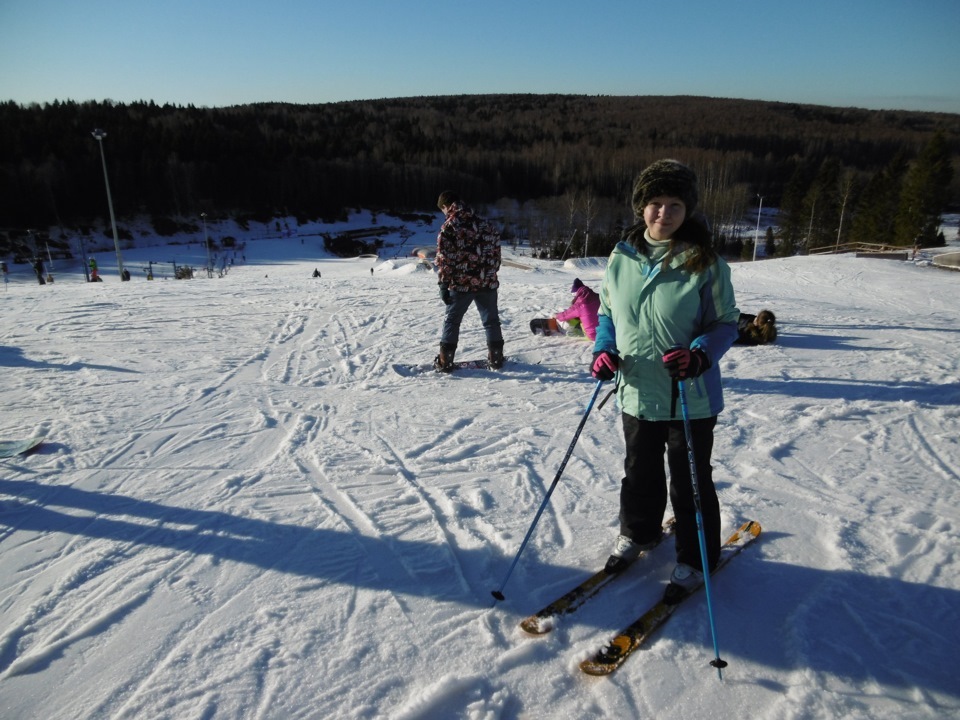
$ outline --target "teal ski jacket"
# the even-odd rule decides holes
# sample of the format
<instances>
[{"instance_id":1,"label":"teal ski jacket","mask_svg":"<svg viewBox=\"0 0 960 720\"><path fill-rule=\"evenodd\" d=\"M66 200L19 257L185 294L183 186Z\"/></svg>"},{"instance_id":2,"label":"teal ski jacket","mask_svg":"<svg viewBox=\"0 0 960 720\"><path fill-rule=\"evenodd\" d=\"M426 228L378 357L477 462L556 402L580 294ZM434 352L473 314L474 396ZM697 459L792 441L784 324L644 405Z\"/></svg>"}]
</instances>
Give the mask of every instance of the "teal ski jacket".
<instances>
[{"instance_id":1,"label":"teal ski jacket","mask_svg":"<svg viewBox=\"0 0 960 720\"><path fill-rule=\"evenodd\" d=\"M724 408L719 361L737 338L739 311L736 306L729 265L720 257L703 272L691 273L683 267L692 250L688 247L668 256L666 265L652 260L629 243L621 241L610 255L600 291L599 322L594 350L613 352L620 357L619 404L623 412L643 420L660 421L676 419L681 416L677 398L676 385L663 365L662 357L672 346L702 349L711 363L709 369L693 381L693 390L686 392L689 418L698 419L716 416Z\"/></svg>"}]
</instances>

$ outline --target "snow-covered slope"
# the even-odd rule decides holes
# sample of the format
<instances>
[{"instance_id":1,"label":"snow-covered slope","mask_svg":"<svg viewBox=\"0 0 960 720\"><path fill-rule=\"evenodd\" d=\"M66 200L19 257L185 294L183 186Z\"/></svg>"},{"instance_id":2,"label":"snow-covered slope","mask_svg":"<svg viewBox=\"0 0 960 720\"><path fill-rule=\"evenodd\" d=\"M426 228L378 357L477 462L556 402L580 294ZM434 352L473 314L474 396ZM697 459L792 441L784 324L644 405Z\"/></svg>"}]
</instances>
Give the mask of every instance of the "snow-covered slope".
<instances>
[{"instance_id":1,"label":"snow-covered slope","mask_svg":"<svg viewBox=\"0 0 960 720\"><path fill-rule=\"evenodd\" d=\"M741 310L774 309L783 328L776 346L732 349L723 361L728 405L719 423L714 460L725 530L753 517L765 527L761 539L713 581L719 643L729 667L717 681L703 596L684 605L652 642L609 680L581 676L576 663L659 595L673 559L669 543L546 638L525 637L516 622L601 565L615 537L622 440L615 404L593 412L546 512L496 608L489 593L500 584L561 461L595 384L585 372L592 348L581 340L530 337L528 319L565 308L574 276L598 288L603 264L581 267L519 258L502 272L501 305L510 364L504 372L400 378L390 363L433 359L442 313L432 273L410 271L410 261L324 259L313 244L294 240L249 242L246 260L220 279L115 281L85 284L75 270L44 287L18 276L0 297L0 439L47 434L38 453L0 461L0 715L7 718L771 718L942 718L960 714L956 659L960 636L960 352L959 274L908 263L840 257L792 258L733 266ZM483 353L480 325L472 311L465 321L459 356L466 359ZM143 249L129 253L131 263L152 259Z\"/></svg>"}]
</instances>

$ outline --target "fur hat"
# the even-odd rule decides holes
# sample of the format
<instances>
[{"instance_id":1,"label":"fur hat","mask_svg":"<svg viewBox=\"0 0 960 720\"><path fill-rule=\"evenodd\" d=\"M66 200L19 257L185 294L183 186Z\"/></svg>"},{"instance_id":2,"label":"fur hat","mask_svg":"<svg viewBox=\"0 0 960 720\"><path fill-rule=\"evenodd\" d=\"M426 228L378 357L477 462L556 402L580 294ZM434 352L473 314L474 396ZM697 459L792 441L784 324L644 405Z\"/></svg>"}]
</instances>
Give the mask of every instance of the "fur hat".
<instances>
[{"instance_id":1,"label":"fur hat","mask_svg":"<svg viewBox=\"0 0 960 720\"><path fill-rule=\"evenodd\" d=\"M681 198L685 205L687 217L693 214L698 202L697 176L690 168L675 160L666 159L656 161L642 171L635 182L632 198L632 206L636 217L642 217L644 209L652 198L663 195Z\"/></svg>"},{"instance_id":2,"label":"fur hat","mask_svg":"<svg viewBox=\"0 0 960 720\"><path fill-rule=\"evenodd\" d=\"M582 281L577 277L573 282L573 283L569 292L573 293L577 292L583 285Z\"/></svg>"}]
</instances>

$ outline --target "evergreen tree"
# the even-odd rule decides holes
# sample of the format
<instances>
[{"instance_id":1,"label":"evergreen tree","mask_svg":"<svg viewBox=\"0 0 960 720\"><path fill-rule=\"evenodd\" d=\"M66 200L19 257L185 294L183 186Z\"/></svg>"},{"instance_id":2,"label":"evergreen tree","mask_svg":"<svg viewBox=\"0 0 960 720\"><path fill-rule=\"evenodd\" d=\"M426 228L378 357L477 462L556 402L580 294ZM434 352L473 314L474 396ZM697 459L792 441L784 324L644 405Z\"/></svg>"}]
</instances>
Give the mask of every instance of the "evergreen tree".
<instances>
[{"instance_id":1,"label":"evergreen tree","mask_svg":"<svg viewBox=\"0 0 960 720\"><path fill-rule=\"evenodd\" d=\"M765 237L764 254L768 257L774 257L776 253L776 246L773 228L768 226L766 230Z\"/></svg>"},{"instance_id":2,"label":"evergreen tree","mask_svg":"<svg viewBox=\"0 0 960 720\"><path fill-rule=\"evenodd\" d=\"M899 202L900 190L907 167L906 157L901 150L888 165L873 175L866 185L854 210L850 228L849 241L859 243L893 244L894 228L891 218L895 217Z\"/></svg>"},{"instance_id":3,"label":"evergreen tree","mask_svg":"<svg viewBox=\"0 0 960 720\"><path fill-rule=\"evenodd\" d=\"M938 131L922 150L904 178L899 207L894 224L894 245L912 245L918 238L922 245L931 245L935 242L937 233L942 217L942 212L947 203L949 188L953 173L949 148L943 133Z\"/></svg>"},{"instance_id":4,"label":"evergreen tree","mask_svg":"<svg viewBox=\"0 0 960 720\"><path fill-rule=\"evenodd\" d=\"M793 247L798 247L803 245L807 233L809 213L805 202L805 198L815 175L815 168L810 162L802 162L797 164L784 191L780 207L781 239Z\"/></svg>"},{"instance_id":5,"label":"evergreen tree","mask_svg":"<svg viewBox=\"0 0 960 720\"><path fill-rule=\"evenodd\" d=\"M777 257L791 257L796 253L796 248L792 241L786 238L782 238L780 242L777 246Z\"/></svg>"},{"instance_id":6,"label":"evergreen tree","mask_svg":"<svg viewBox=\"0 0 960 720\"><path fill-rule=\"evenodd\" d=\"M838 159L830 157L824 160L805 199L805 207L809 215L808 234L805 242L809 250L835 245L839 224L841 200L839 186L841 168Z\"/></svg>"}]
</instances>

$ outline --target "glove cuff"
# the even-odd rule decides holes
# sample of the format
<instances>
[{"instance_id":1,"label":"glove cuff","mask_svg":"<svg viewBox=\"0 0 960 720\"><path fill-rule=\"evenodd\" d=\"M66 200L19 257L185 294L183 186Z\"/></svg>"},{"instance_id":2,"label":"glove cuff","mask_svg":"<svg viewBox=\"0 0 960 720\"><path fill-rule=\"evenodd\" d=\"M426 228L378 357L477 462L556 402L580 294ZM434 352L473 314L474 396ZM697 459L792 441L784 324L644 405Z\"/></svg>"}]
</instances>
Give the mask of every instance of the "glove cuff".
<instances>
[{"instance_id":1,"label":"glove cuff","mask_svg":"<svg viewBox=\"0 0 960 720\"><path fill-rule=\"evenodd\" d=\"M691 350L691 354L696 355L699 361L701 373L709 369L712 364L706 353L700 348L695 348Z\"/></svg>"}]
</instances>

